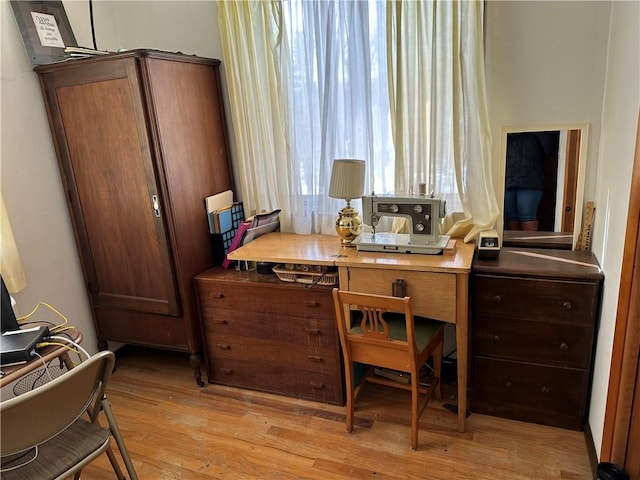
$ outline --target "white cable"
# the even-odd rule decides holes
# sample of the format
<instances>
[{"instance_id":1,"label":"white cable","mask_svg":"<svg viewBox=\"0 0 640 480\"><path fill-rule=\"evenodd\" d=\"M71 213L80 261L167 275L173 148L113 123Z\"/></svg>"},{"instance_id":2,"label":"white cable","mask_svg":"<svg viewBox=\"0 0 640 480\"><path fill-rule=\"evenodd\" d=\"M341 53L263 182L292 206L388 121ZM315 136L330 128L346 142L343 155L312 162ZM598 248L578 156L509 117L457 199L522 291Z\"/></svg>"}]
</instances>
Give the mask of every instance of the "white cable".
<instances>
[{"instance_id":1,"label":"white cable","mask_svg":"<svg viewBox=\"0 0 640 480\"><path fill-rule=\"evenodd\" d=\"M64 341L71 344L84 354L86 358L87 359L91 357L86 350L82 347L76 342L66 337L62 336L54 335L55 336L50 336L49 339L53 340Z\"/></svg>"},{"instance_id":2,"label":"white cable","mask_svg":"<svg viewBox=\"0 0 640 480\"><path fill-rule=\"evenodd\" d=\"M44 359L37 351L33 351L32 353L39 358L42 362L45 370L50 380L53 380L53 378L49 370L49 365Z\"/></svg>"}]
</instances>

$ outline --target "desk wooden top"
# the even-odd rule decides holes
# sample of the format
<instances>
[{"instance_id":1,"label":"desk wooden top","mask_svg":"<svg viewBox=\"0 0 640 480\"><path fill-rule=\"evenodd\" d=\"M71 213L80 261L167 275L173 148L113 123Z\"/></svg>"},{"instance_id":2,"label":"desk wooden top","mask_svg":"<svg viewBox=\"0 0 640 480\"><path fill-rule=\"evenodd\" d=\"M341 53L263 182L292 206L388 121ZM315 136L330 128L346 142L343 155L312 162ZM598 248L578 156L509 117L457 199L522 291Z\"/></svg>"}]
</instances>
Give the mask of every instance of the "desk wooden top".
<instances>
[{"instance_id":1,"label":"desk wooden top","mask_svg":"<svg viewBox=\"0 0 640 480\"><path fill-rule=\"evenodd\" d=\"M475 247L473 243L465 244L458 238L455 254L449 255L403 254L359 251L354 247L342 247L337 236L315 234L301 235L290 233L275 232L260 237L228 254L229 260L244 261L259 261L275 263L311 264L344 267L383 268L422 271L426 270L453 273L466 273L470 271Z\"/></svg>"}]
</instances>

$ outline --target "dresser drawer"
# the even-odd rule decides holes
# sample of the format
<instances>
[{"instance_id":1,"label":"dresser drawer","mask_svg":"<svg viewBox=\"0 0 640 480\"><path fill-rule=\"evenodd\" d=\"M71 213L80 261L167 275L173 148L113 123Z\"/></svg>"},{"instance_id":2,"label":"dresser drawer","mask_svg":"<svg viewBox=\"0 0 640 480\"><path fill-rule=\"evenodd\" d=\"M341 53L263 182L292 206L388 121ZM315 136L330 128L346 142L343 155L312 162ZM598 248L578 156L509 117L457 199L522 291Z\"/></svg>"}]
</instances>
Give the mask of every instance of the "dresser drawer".
<instances>
[{"instance_id":1,"label":"dresser drawer","mask_svg":"<svg viewBox=\"0 0 640 480\"><path fill-rule=\"evenodd\" d=\"M479 314L474 320L472 346L474 355L481 355L521 361L579 368L587 368L591 357L592 329L563 323L541 322L499 317L489 317Z\"/></svg>"},{"instance_id":2,"label":"dresser drawer","mask_svg":"<svg viewBox=\"0 0 640 480\"><path fill-rule=\"evenodd\" d=\"M306 289L301 285L284 284L286 285L239 282L198 280L196 283L198 292L200 309L203 317L213 317L211 309L223 309L250 312L256 312L281 316L290 316L334 319L333 301L330 288L322 287L317 287Z\"/></svg>"},{"instance_id":3,"label":"dresser drawer","mask_svg":"<svg viewBox=\"0 0 640 480\"><path fill-rule=\"evenodd\" d=\"M282 317L271 314L222 309L210 309L203 318L205 333L222 338L228 335L263 338L269 340L275 340L300 345L323 347L334 347L338 341L338 336L336 324L333 318Z\"/></svg>"},{"instance_id":4,"label":"dresser drawer","mask_svg":"<svg viewBox=\"0 0 640 480\"><path fill-rule=\"evenodd\" d=\"M598 287L595 283L493 276L475 275L475 296L474 307L477 314L487 316L498 316L556 322L562 322L590 326L593 322L596 307L597 291Z\"/></svg>"},{"instance_id":5,"label":"dresser drawer","mask_svg":"<svg viewBox=\"0 0 640 480\"><path fill-rule=\"evenodd\" d=\"M414 314L447 322L455 322L456 306L456 278L455 274L378 269L374 271L366 268L348 268L348 291L361 292L383 295L393 295L393 282L400 279L405 281L406 289L406 295L411 297Z\"/></svg>"},{"instance_id":6,"label":"dresser drawer","mask_svg":"<svg viewBox=\"0 0 640 480\"><path fill-rule=\"evenodd\" d=\"M283 369L323 373L334 373L340 369L339 361L335 349L329 348L299 346L273 340L259 338L241 337L230 335L223 337L211 335L207 335L205 339L210 357L215 365L216 361L222 358L231 359L238 359L258 363L268 363L272 365L277 365L277 369Z\"/></svg>"},{"instance_id":7,"label":"dresser drawer","mask_svg":"<svg viewBox=\"0 0 640 480\"><path fill-rule=\"evenodd\" d=\"M472 397L471 409L473 412L578 430L583 428L585 410L587 377L587 370L554 367L478 357L474 357L473 366Z\"/></svg>"},{"instance_id":8,"label":"dresser drawer","mask_svg":"<svg viewBox=\"0 0 640 480\"><path fill-rule=\"evenodd\" d=\"M343 396L342 377L334 372L325 373L320 371L311 371L304 369L294 368L291 363L274 362L264 359L233 359L220 357L215 359L210 366L209 377L210 382L239 387L265 391L280 394L284 392L288 395L340 405L343 405Z\"/></svg>"}]
</instances>

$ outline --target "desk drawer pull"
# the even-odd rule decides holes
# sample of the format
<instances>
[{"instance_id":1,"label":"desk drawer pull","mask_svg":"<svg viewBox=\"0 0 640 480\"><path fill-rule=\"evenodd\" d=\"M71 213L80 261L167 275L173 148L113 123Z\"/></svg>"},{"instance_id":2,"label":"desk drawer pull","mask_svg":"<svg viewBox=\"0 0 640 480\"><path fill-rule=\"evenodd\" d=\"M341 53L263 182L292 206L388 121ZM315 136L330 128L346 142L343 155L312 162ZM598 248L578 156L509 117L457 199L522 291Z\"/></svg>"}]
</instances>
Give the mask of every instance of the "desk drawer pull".
<instances>
[{"instance_id":1,"label":"desk drawer pull","mask_svg":"<svg viewBox=\"0 0 640 480\"><path fill-rule=\"evenodd\" d=\"M213 298L224 298L224 293L220 292L212 292L209 296Z\"/></svg>"},{"instance_id":2,"label":"desk drawer pull","mask_svg":"<svg viewBox=\"0 0 640 480\"><path fill-rule=\"evenodd\" d=\"M216 346L219 349L225 350L229 350L230 349L230 345L227 344L217 343Z\"/></svg>"},{"instance_id":3,"label":"desk drawer pull","mask_svg":"<svg viewBox=\"0 0 640 480\"><path fill-rule=\"evenodd\" d=\"M495 303L499 303L503 300L502 299L501 295L497 294L492 297L492 299Z\"/></svg>"},{"instance_id":4,"label":"desk drawer pull","mask_svg":"<svg viewBox=\"0 0 640 480\"><path fill-rule=\"evenodd\" d=\"M493 336L493 340L496 342L500 342L501 340L501 339L500 335L496 334Z\"/></svg>"},{"instance_id":5,"label":"desk drawer pull","mask_svg":"<svg viewBox=\"0 0 640 480\"><path fill-rule=\"evenodd\" d=\"M230 368L220 368L220 372L228 375L233 373L233 370Z\"/></svg>"},{"instance_id":6,"label":"desk drawer pull","mask_svg":"<svg viewBox=\"0 0 640 480\"><path fill-rule=\"evenodd\" d=\"M322 356L309 355L308 358L311 361L315 363L322 363L324 360Z\"/></svg>"},{"instance_id":7,"label":"desk drawer pull","mask_svg":"<svg viewBox=\"0 0 640 480\"><path fill-rule=\"evenodd\" d=\"M229 322L225 319L214 319L213 322L214 324L218 324L223 325L228 323Z\"/></svg>"},{"instance_id":8,"label":"desk drawer pull","mask_svg":"<svg viewBox=\"0 0 640 480\"><path fill-rule=\"evenodd\" d=\"M546 394L550 393L550 388L548 386L544 386L541 388L541 392L544 394Z\"/></svg>"},{"instance_id":9,"label":"desk drawer pull","mask_svg":"<svg viewBox=\"0 0 640 480\"><path fill-rule=\"evenodd\" d=\"M310 384L311 388L316 389L325 389L325 384L316 382L310 382Z\"/></svg>"},{"instance_id":10,"label":"desk drawer pull","mask_svg":"<svg viewBox=\"0 0 640 480\"><path fill-rule=\"evenodd\" d=\"M304 305L308 307L318 307L319 305L320 304L316 301L310 300L306 300L305 302L304 300Z\"/></svg>"},{"instance_id":11,"label":"desk drawer pull","mask_svg":"<svg viewBox=\"0 0 640 480\"><path fill-rule=\"evenodd\" d=\"M562 342L560 345L560 350L565 351L567 351L569 349L569 345L565 342Z\"/></svg>"},{"instance_id":12,"label":"desk drawer pull","mask_svg":"<svg viewBox=\"0 0 640 480\"><path fill-rule=\"evenodd\" d=\"M571 302L567 301L564 301L562 305L563 308L568 311L572 309L572 305Z\"/></svg>"},{"instance_id":13,"label":"desk drawer pull","mask_svg":"<svg viewBox=\"0 0 640 480\"><path fill-rule=\"evenodd\" d=\"M320 330L317 328L313 328L308 327L304 328L305 333L307 333L311 335L318 335L320 334Z\"/></svg>"}]
</instances>

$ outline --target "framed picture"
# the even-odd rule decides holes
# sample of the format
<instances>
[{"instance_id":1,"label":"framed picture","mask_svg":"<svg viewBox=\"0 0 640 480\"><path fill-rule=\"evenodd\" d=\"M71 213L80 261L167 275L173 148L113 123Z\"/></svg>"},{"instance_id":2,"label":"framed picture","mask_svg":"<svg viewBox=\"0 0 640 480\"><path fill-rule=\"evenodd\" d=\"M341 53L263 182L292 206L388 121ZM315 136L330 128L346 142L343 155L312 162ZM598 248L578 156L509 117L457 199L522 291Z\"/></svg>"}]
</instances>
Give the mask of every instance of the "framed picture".
<instances>
[{"instance_id":1,"label":"framed picture","mask_svg":"<svg viewBox=\"0 0 640 480\"><path fill-rule=\"evenodd\" d=\"M31 63L34 66L59 61L65 59L65 47L77 45L75 38L65 11L62 1L26 0L10 0L17 23L22 35L24 44Z\"/></svg>"}]
</instances>

